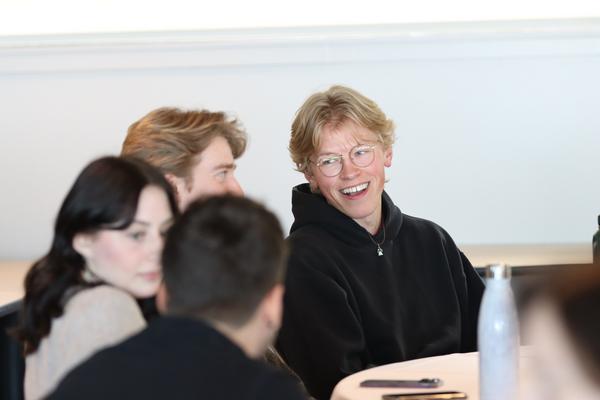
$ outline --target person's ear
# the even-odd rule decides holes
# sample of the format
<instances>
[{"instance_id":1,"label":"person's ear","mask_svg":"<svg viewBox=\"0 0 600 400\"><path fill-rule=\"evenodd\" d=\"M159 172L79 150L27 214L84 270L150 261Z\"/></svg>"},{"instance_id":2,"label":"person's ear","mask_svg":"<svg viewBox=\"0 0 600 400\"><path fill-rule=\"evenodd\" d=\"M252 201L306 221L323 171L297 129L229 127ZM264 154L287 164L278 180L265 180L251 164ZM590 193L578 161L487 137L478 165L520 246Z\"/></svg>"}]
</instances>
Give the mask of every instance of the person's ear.
<instances>
[{"instance_id":1,"label":"person's ear","mask_svg":"<svg viewBox=\"0 0 600 400\"><path fill-rule=\"evenodd\" d=\"M314 178L313 175L309 169L307 168L304 172L305 179L310 183Z\"/></svg>"},{"instance_id":2,"label":"person's ear","mask_svg":"<svg viewBox=\"0 0 600 400\"><path fill-rule=\"evenodd\" d=\"M282 283L277 284L266 294L261 303L262 315L266 326L275 331L279 330L281 323L283 312L283 303L284 287Z\"/></svg>"},{"instance_id":3,"label":"person's ear","mask_svg":"<svg viewBox=\"0 0 600 400\"><path fill-rule=\"evenodd\" d=\"M309 168L307 168L304 172L305 179L306 179L309 184L312 193L319 193L319 188L313 173L311 172Z\"/></svg>"},{"instance_id":4,"label":"person's ear","mask_svg":"<svg viewBox=\"0 0 600 400\"><path fill-rule=\"evenodd\" d=\"M393 153L391 146L388 149L384 150L384 166L387 167L391 167L392 163Z\"/></svg>"},{"instance_id":5,"label":"person's ear","mask_svg":"<svg viewBox=\"0 0 600 400\"><path fill-rule=\"evenodd\" d=\"M181 205L182 198L181 194L185 192L186 187L186 183L184 178L175 175L167 172L164 176L171 186L180 209L182 208Z\"/></svg>"},{"instance_id":6,"label":"person's ear","mask_svg":"<svg viewBox=\"0 0 600 400\"><path fill-rule=\"evenodd\" d=\"M160 314L162 314L166 313L168 301L168 293L163 280L160 285L157 294L155 302L156 301L157 310L158 310Z\"/></svg>"},{"instance_id":7,"label":"person's ear","mask_svg":"<svg viewBox=\"0 0 600 400\"><path fill-rule=\"evenodd\" d=\"M92 254L92 249L93 239L92 234L86 233L77 233L73 238L72 243L72 247L82 256L86 259L91 258Z\"/></svg>"}]
</instances>

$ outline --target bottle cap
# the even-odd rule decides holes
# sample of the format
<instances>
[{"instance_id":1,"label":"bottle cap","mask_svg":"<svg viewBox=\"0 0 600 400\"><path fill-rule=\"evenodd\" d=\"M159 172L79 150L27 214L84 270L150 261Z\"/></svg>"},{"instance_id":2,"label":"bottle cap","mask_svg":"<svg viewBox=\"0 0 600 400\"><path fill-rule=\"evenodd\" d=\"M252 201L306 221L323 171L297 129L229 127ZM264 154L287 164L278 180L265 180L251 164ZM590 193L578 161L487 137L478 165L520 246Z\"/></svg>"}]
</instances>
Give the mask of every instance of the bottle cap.
<instances>
[{"instance_id":1,"label":"bottle cap","mask_svg":"<svg viewBox=\"0 0 600 400\"><path fill-rule=\"evenodd\" d=\"M486 266L486 279L509 279L511 276L511 268L509 265L500 263L493 263L495 264L490 264Z\"/></svg>"},{"instance_id":2,"label":"bottle cap","mask_svg":"<svg viewBox=\"0 0 600 400\"><path fill-rule=\"evenodd\" d=\"M598 224L600 227L600 215L598 215Z\"/></svg>"}]
</instances>

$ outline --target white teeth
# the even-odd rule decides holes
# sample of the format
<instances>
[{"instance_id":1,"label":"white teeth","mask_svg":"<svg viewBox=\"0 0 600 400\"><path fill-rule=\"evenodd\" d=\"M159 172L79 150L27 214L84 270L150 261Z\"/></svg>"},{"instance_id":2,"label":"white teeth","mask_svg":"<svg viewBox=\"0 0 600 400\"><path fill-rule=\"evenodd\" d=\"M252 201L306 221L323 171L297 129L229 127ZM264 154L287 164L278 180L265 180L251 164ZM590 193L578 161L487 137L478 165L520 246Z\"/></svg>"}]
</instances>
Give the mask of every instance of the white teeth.
<instances>
[{"instance_id":1,"label":"white teeth","mask_svg":"<svg viewBox=\"0 0 600 400\"><path fill-rule=\"evenodd\" d=\"M368 187L368 183L365 183L352 187L342 189L341 192L344 194L350 194L359 192L364 190Z\"/></svg>"}]
</instances>

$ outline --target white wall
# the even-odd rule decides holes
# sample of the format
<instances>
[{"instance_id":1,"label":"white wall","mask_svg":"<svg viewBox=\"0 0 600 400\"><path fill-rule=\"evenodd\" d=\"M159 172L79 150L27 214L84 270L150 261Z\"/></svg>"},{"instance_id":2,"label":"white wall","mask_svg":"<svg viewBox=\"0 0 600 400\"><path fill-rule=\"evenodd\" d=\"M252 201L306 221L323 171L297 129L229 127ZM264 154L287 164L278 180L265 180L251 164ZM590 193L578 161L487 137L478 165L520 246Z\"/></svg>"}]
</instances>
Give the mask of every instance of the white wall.
<instances>
[{"instance_id":1,"label":"white wall","mask_svg":"<svg viewBox=\"0 0 600 400\"><path fill-rule=\"evenodd\" d=\"M248 151L239 162L239 178L248 195L263 200L277 212L287 229L291 223L290 189L303 179L293 168L286 149L293 113L308 95L335 83L348 84L376 100L397 123L397 142L387 190L404 212L434 220L446 228L459 243L545 243L588 242L596 228L595 219L600 210L599 157L600 137L600 20L585 20L489 23L472 23L316 28L232 30L214 32L113 34L0 38L0 188L0 259L38 257L47 249L57 208L79 170L95 156L118 152L128 125L153 108L165 105L228 111L240 117L251 136Z\"/></svg>"},{"instance_id":2,"label":"white wall","mask_svg":"<svg viewBox=\"0 0 600 400\"><path fill-rule=\"evenodd\" d=\"M221 0L211 2L192 0L3 0L0 3L0 35L60 34L74 33L138 32L180 30L199 30L239 28L384 24L462 21L479 21L600 17L600 2L595 0L435 0L321 0L284 1L278 0Z\"/></svg>"}]
</instances>

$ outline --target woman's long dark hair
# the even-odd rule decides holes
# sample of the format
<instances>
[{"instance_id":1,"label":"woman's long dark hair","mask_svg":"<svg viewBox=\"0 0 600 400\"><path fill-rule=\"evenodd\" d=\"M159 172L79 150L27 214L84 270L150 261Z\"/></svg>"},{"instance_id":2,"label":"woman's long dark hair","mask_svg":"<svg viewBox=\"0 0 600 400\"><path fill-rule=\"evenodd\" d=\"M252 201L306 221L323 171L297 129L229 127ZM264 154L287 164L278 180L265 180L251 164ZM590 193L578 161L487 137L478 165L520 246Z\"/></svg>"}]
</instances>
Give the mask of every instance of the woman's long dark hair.
<instances>
[{"instance_id":1,"label":"woman's long dark hair","mask_svg":"<svg viewBox=\"0 0 600 400\"><path fill-rule=\"evenodd\" d=\"M50 332L52 319L62 315L65 292L72 287L90 285L81 278L85 263L83 258L72 246L74 235L81 233L92 233L104 228L117 229L125 229L131 224L135 216L140 195L143 189L149 185L159 186L167 195L172 213L175 217L179 211L171 187L160 172L153 167L137 159L122 157L103 157L88 164L79 175L63 202L55 222L54 235L49 252L32 266L25 278L25 296L23 300L19 324L14 331L15 336L23 343L25 355L36 352L41 340Z\"/></svg>"}]
</instances>

